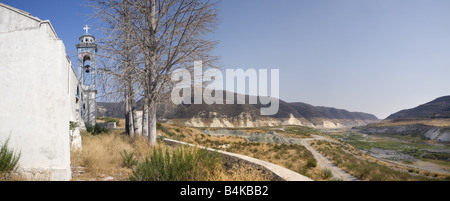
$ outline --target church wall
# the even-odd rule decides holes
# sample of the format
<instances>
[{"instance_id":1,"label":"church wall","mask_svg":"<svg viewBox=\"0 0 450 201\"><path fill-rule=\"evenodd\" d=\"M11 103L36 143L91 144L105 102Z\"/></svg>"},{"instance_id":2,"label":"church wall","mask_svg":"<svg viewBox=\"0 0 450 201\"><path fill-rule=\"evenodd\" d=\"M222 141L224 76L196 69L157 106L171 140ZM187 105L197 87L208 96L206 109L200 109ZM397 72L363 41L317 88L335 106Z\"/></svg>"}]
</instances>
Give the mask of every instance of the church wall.
<instances>
[{"instance_id":1,"label":"church wall","mask_svg":"<svg viewBox=\"0 0 450 201\"><path fill-rule=\"evenodd\" d=\"M7 6L2 6L0 9L1 9L0 16L0 33L5 33L13 31L29 29L34 29L36 26L36 22L39 21L38 19L30 16L31 17L24 17L25 12L15 9L11 8Z\"/></svg>"},{"instance_id":2,"label":"church wall","mask_svg":"<svg viewBox=\"0 0 450 201\"><path fill-rule=\"evenodd\" d=\"M58 38L49 22L41 21L25 16L0 4L0 91L2 96L0 100L0 143L9 139L9 146L21 154L19 162L19 171L30 179L49 180L71 180L70 157L70 138L69 121L76 119L76 106L74 106L73 89L75 77L71 66L66 54L63 42Z\"/></svg>"},{"instance_id":3,"label":"church wall","mask_svg":"<svg viewBox=\"0 0 450 201\"><path fill-rule=\"evenodd\" d=\"M81 95L83 91L82 87L76 87L79 85L79 81L75 72L73 69L69 59L66 59L69 61L68 66L69 72L69 94L68 94L70 106L70 121L75 122L76 122L77 126L73 131L71 129L70 133L71 149L81 149L82 147L82 141L80 133L80 129L84 127L84 123L81 119L80 107L81 105Z\"/></svg>"}]
</instances>

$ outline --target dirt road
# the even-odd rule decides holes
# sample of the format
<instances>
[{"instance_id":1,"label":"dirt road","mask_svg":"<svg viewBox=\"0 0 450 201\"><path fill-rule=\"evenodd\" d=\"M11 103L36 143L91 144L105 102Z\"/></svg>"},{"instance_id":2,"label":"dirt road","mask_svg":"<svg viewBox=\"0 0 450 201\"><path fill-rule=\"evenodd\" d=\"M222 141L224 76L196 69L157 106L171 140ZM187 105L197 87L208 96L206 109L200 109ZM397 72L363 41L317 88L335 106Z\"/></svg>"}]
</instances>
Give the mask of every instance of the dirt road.
<instances>
[{"instance_id":1,"label":"dirt road","mask_svg":"<svg viewBox=\"0 0 450 201\"><path fill-rule=\"evenodd\" d=\"M288 140L292 143L301 145L308 149L313 155L315 158L319 167L322 169L327 169L331 171L334 179L346 181L359 181L361 180L349 174L335 165L324 156L318 152L312 147L310 145L309 141L315 140L330 141L334 141L334 140L327 138L323 136L313 135L312 138L302 139L292 138L288 138Z\"/></svg>"}]
</instances>

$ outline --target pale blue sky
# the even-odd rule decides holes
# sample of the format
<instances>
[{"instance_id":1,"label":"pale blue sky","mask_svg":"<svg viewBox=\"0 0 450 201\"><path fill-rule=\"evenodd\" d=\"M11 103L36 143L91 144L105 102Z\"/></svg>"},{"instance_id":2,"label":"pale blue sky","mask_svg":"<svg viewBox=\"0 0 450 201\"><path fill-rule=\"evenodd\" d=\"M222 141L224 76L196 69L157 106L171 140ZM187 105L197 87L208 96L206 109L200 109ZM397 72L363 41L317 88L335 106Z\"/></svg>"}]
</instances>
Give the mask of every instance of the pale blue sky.
<instances>
[{"instance_id":1,"label":"pale blue sky","mask_svg":"<svg viewBox=\"0 0 450 201\"><path fill-rule=\"evenodd\" d=\"M221 6L221 17L222 23L217 31L216 36L220 41L216 54L222 57L221 63L227 68L280 68L280 98L290 102L301 101L315 105L328 106L372 113L382 119L399 110L414 107L438 97L450 94L450 1L416 0L311 0L307 1L291 0L278 1L262 0L223 0Z\"/></svg>"},{"instance_id":2,"label":"pale blue sky","mask_svg":"<svg viewBox=\"0 0 450 201\"><path fill-rule=\"evenodd\" d=\"M221 57L220 64L225 68L280 68L280 98L291 103L299 101L319 106L326 106L371 113L381 118L402 109L410 108L445 95L450 95L450 1L445 0L267 0L223 0L219 5L221 23L212 37L220 42L214 54ZM89 22L85 16L78 14L89 13L88 9L81 6L82 0L1 0L1 2L26 11L42 19L50 19L58 35L64 42L69 55L74 53L78 37L84 33L83 25Z\"/></svg>"}]
</instances>

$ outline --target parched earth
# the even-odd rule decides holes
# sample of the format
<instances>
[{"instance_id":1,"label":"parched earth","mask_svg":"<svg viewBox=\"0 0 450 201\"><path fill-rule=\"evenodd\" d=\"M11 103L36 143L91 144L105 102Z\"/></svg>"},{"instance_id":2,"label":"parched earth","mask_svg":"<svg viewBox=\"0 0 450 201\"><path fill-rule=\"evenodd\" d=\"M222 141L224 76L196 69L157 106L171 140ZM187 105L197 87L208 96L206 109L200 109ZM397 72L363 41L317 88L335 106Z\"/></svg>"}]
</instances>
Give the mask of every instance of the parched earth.
<instances>
[{"instance_id":1,"label":"parched earth","mask_svg":"<svg viewBox=\"0 0 450 201\"><path fill-rule=\"evenodd\" d=\"M402 153L396 150L391 150L375 148L371 148L369 152L372 156L378 159L393 165L397 166L401 166L420 169L425 171L441 173L448 174L450 173L450 168L447 166L421 160L415 158L415 157L405 154ZM411 164L406 164L399 161L411 161ZM443 150L438 150L441 151Z\"/></svg>"},{"instance_id":2,"label":"parched earth","mask_svg":"<svg viewBox=\"0 0 450 201\"><path fill-rule=\"evenodd\" d=\"M273 131L266 133L251 133L235 130L220 129L218 130L205 130L204 133L213 136L238 136L247 138L247 139L252 142L277 143L292 144L298 144L303 146L311 152L315 158L318 166L322 169L327 169L331 171L334 178L338 180L349 181L358 181L359 179L349 174L335 165L324 156L311 147L309 142L315 140L338 142L325 136L313 135L309 138L300 139L296 138L286 138Z\"/></svg>"},{"instance_id":3,"label":"parched earth","mask_svg":"<svg viewBox=\"0 0 450 201\"><path fill-rule=\"evenodd\" d=\"M331 171L333 175L334 178L337 179L345 181L359 181L361 180L353 176L341 169L335 165L324 156L318 152L312 147L310 145L309 141L316 140L323 140L327 141L330 140L322 136L313 135L313 138L303 139L297 139L289 140L295 144L299 144L302 145L311 152L314 156L317 162L317 163L321 169L327 169Z\"/></svg>"},{"instance_id":4,"label":"parched earth","mask_svg":"<svg viewBox=\"0 0 450 201\"><path fill-rule=\"evenodd\" d=\"M276 133L276 132L272 131L265 133L253 133L245 132L238 130L218 129L220 130L204 130L203 132L208 135L215 136L236 136L243 137L247 139L252 142L274 143L278 143L289 144L289 141L288 141L283 137Z\"/></svg>"}]
</instances>

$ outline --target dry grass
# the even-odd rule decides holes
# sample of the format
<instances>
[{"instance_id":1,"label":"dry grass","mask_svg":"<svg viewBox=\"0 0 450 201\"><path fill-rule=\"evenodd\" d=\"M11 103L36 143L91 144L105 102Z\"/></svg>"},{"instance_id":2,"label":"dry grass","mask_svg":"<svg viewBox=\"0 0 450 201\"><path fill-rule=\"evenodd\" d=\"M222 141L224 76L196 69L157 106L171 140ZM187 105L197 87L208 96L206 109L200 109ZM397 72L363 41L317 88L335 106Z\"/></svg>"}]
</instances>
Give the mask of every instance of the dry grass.
<instances>
[{"instance_id":1,"label":"dry grass","mask_svg":"<svg viewBox=\"0 0 450 201\"><path fill-rule=\"evenodd\" d=\"M136 149L134 143L130 143L131 139L117 132L110 134L95 135L95 136L85 133L82 134L83 149L81 150L73 151L71 155L72 166L75 167L75 173L77 170L82 171L82 174L74 174L73 176L73 180L101 180L109 176L114 178L116 180L122 180L128 176L131 171L128 169L122 167L122 158L120 153L124 151L131 152L139 151L140 152L145 152L145 150ZM136 144L140 144L139 140L135 140Z\"/></svg>"},{"instance_id":2,"label":"dry grass","mask_svg":"<svg viewBox=\"0 0 450 201\"><path fill-rule=\"evenodd\" d=\"M396 170L392 167L384 162L377 160L370 156L364 154L358 151L353 147L331 142L313 141L313 147L339 167L352 175L366 181L413 181L432 180L423 176L409 174L407 171L399 171L399 167L394 167L398 170Z\"/></svg>"},{"instance_id":3,"label":"dry grass","mask_svg":"<svg viewBox=\"0 0 450 201\"><path fill-rule=\"evenodd\" d=\"M306 163L310 160L315 160L312 154L307 149L300 145L278 145L266 143L253 143L242 137L232 136L211 136L203 134L201 131L195 128L178 126L169 124L162 124L162 126L166 132L161 132L161 135L174 139L190 143L222 150L249 156L255 158L273 163L297 172L314 180L323 180L321 169L318 166L314 167L308 167ZM246 131L258 132L262 132L262 130L248 129ZM170 132L170 136L166 134Z\"/></svg>"},{"instance_id":4,"label":"dry grass","mask_svg":"<svg viewBox=\"0 0 450 201\"><path fill-rule=\"evenodd\" d=\"M4 174L0 174L0 181L27 181L27 178L24 176L18 173L14 172L12 173Z\"/></svg>"},{"instance_id":5,"label":"dry grass","mask_svg":"<svg viewBox=\"0 0 450 201\"><path fill-rule=\"evenodd\" d=\"M111 180L122 181L129 180L129 177L133 170L132 168L123 167L123 159L121 154L124 150L128 153L133 153L135 157L138 161L142 161L146 158L150 157L154 149L169 149L170 152L175 148L160 142L157 147L153 148L149 147L145 139L142 137L131 138L117 130L109 134L96 135L94 136L87 133L82 133L83 146L83 150L72 151L71 158L73 170L73 181L94 181ZM266 181L270 178L261 172L255 170L251 167L243 165L237 166L227 171L222 164L217 164L212 173L207 176L205 180L210 181Z\"/></svg>"},{"instance_id":6,"label":"dry grass","mask_svg":"<svg viewBox=\"0 0 450 201\"><path fill-rule=\"evenodd\" d=\"M407 119L403 120L384 120L378 123L372 125L374 125L379 127L386 126L400 126L407 125L422 124L431 126L444 127L450 127L450 119Z\"/></svg>"},{"instance_id":7,"label":"dry grass","mask_svg":"<svg viewBox=\"0 0 450 201\"><path fill-rule=\"evenodd\" d=\"M262 171L255 168L249 165L243 164L239 164L228 170L224 170L222 165L222 167L218 171L219 175L218 173L217 181L268 181L271 179L270 175L264 174Z\"/></svg>"},{"instance_id":8,"label":"dry grass","mask_svg":"<svg viewBox=\"0 0 450 201\"><path fill-rule=\"evenodd\" d=\"M245 143L238 143L233 145L225 150L228 151L245 155L255 158L273 163L297 172L310 178L314 180L324 180L321 176L321 171L318 166L312 167L307 165L309 161L315 161L314 156L307 149L300 145L294 145L259 143L251 143L247 142Z\"/></svg>"}]
</instances>

